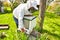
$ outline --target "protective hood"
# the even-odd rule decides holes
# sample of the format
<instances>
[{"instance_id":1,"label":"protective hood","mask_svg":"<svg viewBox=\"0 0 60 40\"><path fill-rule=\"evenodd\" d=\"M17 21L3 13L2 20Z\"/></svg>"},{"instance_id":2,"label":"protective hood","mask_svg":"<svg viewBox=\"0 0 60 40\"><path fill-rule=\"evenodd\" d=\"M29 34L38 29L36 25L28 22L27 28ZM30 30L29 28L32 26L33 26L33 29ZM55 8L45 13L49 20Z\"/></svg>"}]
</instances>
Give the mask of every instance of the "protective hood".
<instances>
[{"instance_id":1,"label":"protective hood","mask_svg":"<svg viewBox=\"0 0 60 40\"><path fill-rule=\"evenodd\" d=\"M40 0L36 0L38 6L39 4L40 6Z\"/></svg>"},{"instance_id":2,"label":"protective hood","mask_svg":"<svg viewBox=\"0 0 60 40\"><path fill-rule=\"evenodd\" d=\"M37 6L37 2L34 0L28 0L27 3L27 7L28 9L32 7L33 7L37 10L38 10Z\"/></svg>"}]
</instances>

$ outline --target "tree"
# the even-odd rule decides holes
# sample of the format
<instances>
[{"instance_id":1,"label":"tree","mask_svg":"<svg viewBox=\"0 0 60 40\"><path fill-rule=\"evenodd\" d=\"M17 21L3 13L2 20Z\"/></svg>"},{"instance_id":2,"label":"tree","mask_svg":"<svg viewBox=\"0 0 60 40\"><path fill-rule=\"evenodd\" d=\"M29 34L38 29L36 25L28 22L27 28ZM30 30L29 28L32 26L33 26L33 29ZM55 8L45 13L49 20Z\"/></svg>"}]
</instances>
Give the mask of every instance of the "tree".
<instances>
[{"instance_id":1,"label":"tree","mask_svg":"<svg viewBox=\"0 0 60 40\"><path fill-rule=\"evenodd\" d=\"M40 28L40 32L42 32L43 27L44 17L46 15L44 15L46 7L46 0L40 0L40 5L39 16L39 22L40 20L39 24Z\"/></svg>"},{"instance_id":2,"label":"tree","mask_svg":"<svg viewBox=\"0 0 60 40\"><path fill-rule=\"evenodd\" d=\"M17 7L20 3L26 3L27 0L10 0L11 4L11 11L13 11L13 9Z\"/></svg>"}]
</instances>

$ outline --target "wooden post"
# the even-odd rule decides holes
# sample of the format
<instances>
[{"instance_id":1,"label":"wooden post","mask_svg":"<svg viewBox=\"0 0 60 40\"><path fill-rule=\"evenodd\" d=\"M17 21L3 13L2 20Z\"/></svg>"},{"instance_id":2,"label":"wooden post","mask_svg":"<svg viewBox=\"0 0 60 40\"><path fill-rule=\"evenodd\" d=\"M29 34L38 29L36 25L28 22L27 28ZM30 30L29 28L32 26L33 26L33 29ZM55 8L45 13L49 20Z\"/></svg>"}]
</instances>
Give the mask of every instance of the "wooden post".
<instances>
[{"instance_id":1,"label":"wooden post","mask_svg":"<svg viewBox=\"0 0 60 40\"><path fill-rule=\"evenodd\" d=\"M39 24L40 28L40 32L42 32L43 27L44 17L46 15L44 15L46 7L46 0L40 0L40 5L39 16L39 20L40 20Z\"/></svg>"}]
</instances>

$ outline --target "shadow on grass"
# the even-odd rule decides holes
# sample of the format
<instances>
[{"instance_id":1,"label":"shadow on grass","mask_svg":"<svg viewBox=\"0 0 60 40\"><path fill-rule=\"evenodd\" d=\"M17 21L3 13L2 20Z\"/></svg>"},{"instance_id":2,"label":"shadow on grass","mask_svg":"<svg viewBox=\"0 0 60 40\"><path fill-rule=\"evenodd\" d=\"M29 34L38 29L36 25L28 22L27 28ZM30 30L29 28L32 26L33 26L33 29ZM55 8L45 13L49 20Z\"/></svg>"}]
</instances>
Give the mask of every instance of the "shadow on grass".
<instances>
[{"instance_id":1,"label":"shadow on grass","mask_svg":"<svg viewBox=\"0 0 60 40\"><path fill-rule=\"evenodd\" d=\"M50 32L46 30L43 30L42 33L48 33L50 35L54 36L58 38L60 38L60 35L55 34Z\"/></svg>"}]
</instances>

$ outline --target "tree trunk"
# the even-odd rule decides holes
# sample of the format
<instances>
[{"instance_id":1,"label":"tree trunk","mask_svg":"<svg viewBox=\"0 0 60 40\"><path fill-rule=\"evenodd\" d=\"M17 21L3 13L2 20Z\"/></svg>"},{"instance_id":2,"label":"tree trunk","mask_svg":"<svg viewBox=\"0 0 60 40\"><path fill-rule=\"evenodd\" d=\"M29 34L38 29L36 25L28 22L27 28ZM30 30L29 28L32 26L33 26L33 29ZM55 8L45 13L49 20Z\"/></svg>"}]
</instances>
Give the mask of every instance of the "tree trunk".
<instances>
[{"instance_id":1,"label":"tree trunk","mask_svg":"<svg viewBox=\"0 0 60 40\"><path fill-rule=\"evenodd\" d=\"M46 0L40 0L40 6L39 15L40 23L39 24L40 28L40 32L42 32L43 26L44 19L44 15L46 7Z\"/></svg>"}]
</instances>

